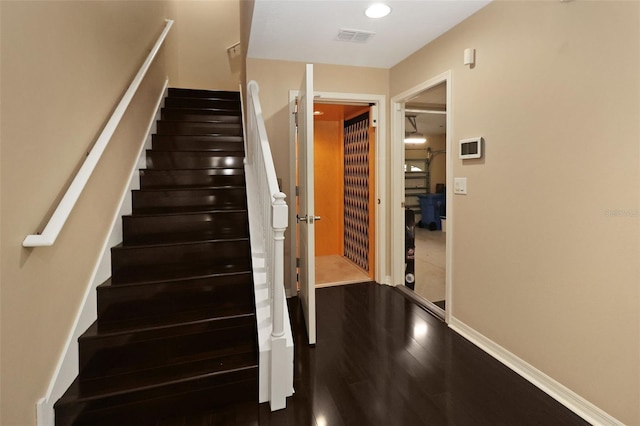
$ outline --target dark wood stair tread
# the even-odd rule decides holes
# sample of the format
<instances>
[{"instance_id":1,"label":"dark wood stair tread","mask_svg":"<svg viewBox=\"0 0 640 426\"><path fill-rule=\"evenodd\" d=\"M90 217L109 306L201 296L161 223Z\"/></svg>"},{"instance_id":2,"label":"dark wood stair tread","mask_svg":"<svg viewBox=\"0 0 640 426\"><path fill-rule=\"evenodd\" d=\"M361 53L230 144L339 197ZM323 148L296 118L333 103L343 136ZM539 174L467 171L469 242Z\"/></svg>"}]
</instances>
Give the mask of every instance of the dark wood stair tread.
<instances>
[{"instance_id":1,"label":"dark wood stair tread","mask_svg":"<svg viewBox=\"0 0 640 426\"><path fill-rule=\"evenodd\" d=\"M77 382L75 390L66 397L78 400L87 400L161 386L165 386L169 384L191 380L198 380L204 377L220 374L230 371L257 367L257 356L254 349L246 348L244 352L223 355L215 358L198 360L145 370L139 370L134 372L113 376Z\"/></svg>"},{"instance_id":2,"label":"dark wood stair tread","mask_svg":"<svg viewBox=\"0 0 640 426\"><path fill-rule=\"evenodd\" d=\"M219 329L232 328L249 324L253 321L254 313L243 308L232 308L224 312L217 313L211 308L207 311L198 311L182 313L168 313L162 318L154 318L147 321L132 321L128 323L123 323L117 328L102 326L96 321L79 337L79 341L86 341L92 339L101 339L134 333L151 335L153 339L177 334L177 328L185 329L189 327L206 326L215 327ZM172 322L171 318L176 318Z\"/></svg>"},{"instance_id":3,"label":"dark wood stair tread","mask_svg":"<svg viewBox=\"0 0 640 426\"><path fill-rule=\"evenodd\" d=\"M161 417L220 406L235 401L257 401L258 365L252 365L189 376L185 372L185 377L146 386L133 388L124 388L107 393L88 395L83 395L81 385L76 379L67 392L56 404L56 424L72 425L152 425ZM58 424L58 412L64 412L66 419Z\"/></svg>"},{"instance_id":4,"label":"dark wood stair tread","mask_svg":"<svg viewBox=\"0 0 640 426\"><path fill-rule=\"evenodd\" d=\"M194 212L207 212L211 211L212 207L211 205L196 205L192 206L177 206L155 207L150 207L138 208L134 210L134 215L141 214L174 214ZM237 210L239 206L215 206L215 210L228 210L230 211Z\"/></svg>"},{"instance_id":5,"label":"dark wood stair tread","mask_svg":"<svg viewBox=\"0 0 640 426\"><path fill-rule=\"evenodd\" d=\"M252 271L222 274L193 278L113 285L110 279L98 286L98 328L105 331L166 324L172 322L187 322L216 317L224 317L253 312L254 306Z\"/></svg>"},{"instance_id":6,"label":"dark wood stair tread","mask_svg":"<svg viewBox=\"0 0 640 426\"><path fill-rule=\"evenodd\" d=\"M169 109L161 112L161 121L179 121L183 123L228 123L241 124L241 115L235 113L235 115L225 111L221 111L220 113L202 113L198 110L190 110L190 112L182 111L178 109Z\"/></svg>"},{"instance_id":7,"label":"dark wood stair tread","mask_svg":"<svg viewBox=\"0 0 640 426\"><path fill-rule=\"evenodd\" d=\"M214 304L196 309L166 313L162 315L155 315L145 316L138 318L119 321L111 321L104 323L96 321L95 336L86 335L88 337L96 337L111 333L129 333L133 331L137 331L164 328L181 324L218 320L227 320L233 318L247 317L254 315L248 304L242 305L227 306L223 307Z\"/></svg>"},{"instance_id":8,"label":"dark wood stair tread","mask_svg":"<svg viewBox=\"0 0 640 426\"><path fill-rule=\"evenodd\" d=\"M239 271L237 272L219 273L215 273L207 275L200 275L196 277L189 277L181 279L171 279L149 280L140 282L122 283L115 285L112 282L112 278L107 279L106 281L98 286L98 288L113 287L139 286L152 285L161 283L176 282L176 281L183 282L193 280L200 280L210 278L228 277L233 276L239 276L250 275L253 273L250 271Z\"/></svg>"},{"instance_id":9,"label":"dark wood stair tread","mask_svg":"<svg viewBox=\"0 0 640 426\"><path fill-rule=\"evenodd\" d=\"M216 97L235 100L240 100L240 94L236 91L217 90L199 89L187 88L173 87L169 87L168 92L170 97Z\"/></svg>"},{"instance_id":10,"label":"dark wood stair tread","mask_svg":"<svg viewBox=\"0 0 640 426\"><path fill-rule=\"evenodd\" d=\"M195 121L180 119L163 119L157 120L157 123L161 123L183 125L188 126L192 124L216 125L220 124L222 127L237 128L242 128L242 122L235 122L223 121L225 117L229 117L238 118L235 116L228 116L223 114L217 115L204 115L210 119L202 121ZM218 120L215 118L221 118Z\"/></svg>"},{"instance_id":11,"label":"dark wood stair tread","mask_svg":"<svg viewBox=\"0 0 640 426\"><path fill-rule=\"evenodd\" d=\"M169 152L187 149L187 150L214 153L219 154L223 152L233 152L232 156L245 157L244 146L239 142L222 142L216 141L208 142L196 141L192 143L184 142L162 141L160 142L154 142L154 150L161 150Z\"/></svg>"},{"instance_id":12,"label":"dark wood stair tread","mask_svg":"<svg viewBox=\"0 0 640 426\"><path fill-rule=\"evenodd\" d=\"M186 141L194 141L198 140L203 141L221 141L242 143L244 140L243 136L239 135L226 135L222 134L218 135L213 134L197 135L177 135L157 134L153 134L152 137L152 141L161 140Z\"/></svg>"},{"instance_id":13,"label":"dark wood stair tread","mask_svg":"<svg viewBox=\"0 0 640 426\"><path fill-rule=\"evenodd\" d=\"M214 190L233 189L245 189L245 185L213 185L215 186L207 185L181 185L177 186L171 186L161 187L145 188L136 191L145 192L151 192L156 191L160 192L183 191Z\"/></svg>"},{"instance_id":14,"label":"dark wood stair tread","mask_svg":"<svg viewBox=\"0 0 640 426\"><path fill-rule=\"evenodd\" d=\"M102 336L112 333L129 334L129 333L168 327L185 324L214 320L222 320L227 319L253 316L255 314L251 310L250 303L243 305L224 307L213 305L188 311L174 312L170 314L147 316L127 320L117 321L112 321L97 324L97 334L95 337Z\"/></svg>"},{"instance_id":15,"label":"dark wood stair tread","mask_svg":"<svg viewBox=\"0 0 640 426\"><path fill-rule=\"evenodd\" d=\"M234 239L246 237L247 233L245 229L239 228L223 233L216 231L185 232L165 233L160 233L152 235L133 237L126 239L123 243L123 247L159 245L164 244L177 244L194 242L215 241L221 241L225 239Z\"/></svg>"},{"instance_id":16,"label":"dark wood stair tread","mask_svg":"<svg viewBox=\"0 0 640 426\"><path fill-rule=\"evenodd\" d=\"M190 149L172 148L166 149L163 148L159 149L152 149L147 152L155 155L192 155L203 156L226 157L230 157L234 158L239 157L244 157L244 152L243 148L235 150L207 149Z\"/></svg>"},{"instance_id":17,"label":"dark wood stair tread","mask_svg":"<svg viewBox=\"0 0 640 426\"><path fill-rule=\"evenodd\" d=\"M165 265L157 267L151 266L126 268L118 274L118 280L113 285L125 284L143 283L191 278L200 278L218 274L228 273L245 272L250 269L248 262L244 262L237 264L209 265Z\"/></svg>"},{"instance_id":18,"label":"dark wood stair tread","mask_svg":"<svg viewBox=\"0 0 640 426\"><path fill-rule=\"evenodd\" d=\"M218 115L241 116L242 114L241 108L237 108L237 104L230 104L229 108L213 107L194 107L176 106L166 105L161 108L161 112L169 112L195 114L214 115Z\"/></svg>"},{"instance_id":19,"label":"dark wood stair tread","mask_svg":"<svg viewBox=\"0 0 640 426\"><path fill-rule=\"evenodd\" d=\"M212 214L221 213L245 213L248 211L245 209L223 209L211 208L207 211L203 211L191 212L192 211L184 212L150 213L142 213L129 215L125 215L125 217L133 217L131 216L140 217L147 217L170 216L179 216L198 215L206 213Z\"/></svg>"}]
</instances>

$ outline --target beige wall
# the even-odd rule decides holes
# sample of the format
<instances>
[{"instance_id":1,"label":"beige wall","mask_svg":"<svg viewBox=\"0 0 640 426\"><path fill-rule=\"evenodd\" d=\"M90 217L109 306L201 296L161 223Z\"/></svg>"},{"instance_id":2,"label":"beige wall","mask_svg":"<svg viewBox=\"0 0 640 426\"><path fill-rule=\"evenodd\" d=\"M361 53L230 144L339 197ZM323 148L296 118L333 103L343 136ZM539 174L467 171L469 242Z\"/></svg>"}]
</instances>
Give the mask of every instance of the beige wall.
<instances>
[{"instance_id":1,"label":"beige wall","mask_svg":"<svg viewBox=\"0 0 640 426\"><path fill-rule=\"evenodd\" d=\"M249 43L251 31L251 24L253 16L253 11L255 3L255 0L243 0L239 2L240 26L240 37L242 53L241 62L242 60L241 67L240 80L243 90L243 96L245 95L247 82L246 67L248 45Z\"/></svg>"},{"instance_id":2,"label":"beige wall","mask_svg":"<svg viewBox=\"0 0 640 426\"><path fill-rule=\"evenodd\" d=\"M160 2L69 2L65 1L21 2L1 1L1 27L1 192L2 213L1 222L1 390L0 425L35 425L35 405L44 396L115 213L119 199L124 190L158 96L166 79L163 52L157 58L57 241L53 247L27 249L20 247L24 237L42 228L69 182L164 26L164 4Z\"/></svg>"},{"instance_id":3,"label":"beige wall","mask_svg":"<svg viewBox=\"0 0 640 426\"><path fill-rule=\"evenodd\" d=\"M292 198L289 192L289 163L291 154L289 150L289 91L300 89L305 63L247 58L247 79L257 81L260 87L260 97L268 135L272 147L277 176L282 179L284 191L287 195L287 201L291 206ZM388 95L389 70L374 68L353 67L323 64L314 64L314 83L316 91L350 93L360 93ZM285 261L288 266L290 251L291 225L286 234L285 247ZM285 268L285 282L290 286L289 268Z\"/></svg>"},{"instance_id":4,"label":"beige wall","mask_svg":"<svg viewBox=\"0 0 640 426\"><path fill-rule=\"evenodd\" d=\"M208 1L186 0L168 0L167 18L175 20L174 29L169 37L167 63L170 74L170 86L175 87L238 91L241 77L242 59L243 55L239 46L237 56L230 58L227 53L227 49L240 41L240 0L222 0Z\"/></svg>"},{"instance_id":5,"label":"beige wall","mask_svg":"<svg viewBox=\"0 0 640 426\"><path fill-rule=\"evenodd\" d=\"M392 69L390 81L392 97L447 70L452 70L453 141L481 135L486 141L484 159L465 162L454 160L454 176L468 177L468 196L454 196L453 315L628 425L640 425L639 255L640 131L640 3L636 2L495 2ZM477 64L472 70L462 65L463 49L476 48Z\"/></svg>"}]
</instances>

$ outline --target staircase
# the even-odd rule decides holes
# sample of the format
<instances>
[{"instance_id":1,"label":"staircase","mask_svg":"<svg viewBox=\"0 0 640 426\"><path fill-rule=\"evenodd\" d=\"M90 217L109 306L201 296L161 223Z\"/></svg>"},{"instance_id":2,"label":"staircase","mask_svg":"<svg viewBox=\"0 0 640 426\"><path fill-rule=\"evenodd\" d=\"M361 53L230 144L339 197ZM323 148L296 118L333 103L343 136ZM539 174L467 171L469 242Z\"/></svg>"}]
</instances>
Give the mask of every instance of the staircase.
<instances>
[{"instance_id":1,"label":"staircase","mask_svg":"<svg viewBox=\"0 0 640 426\"><path fill-rule=\"evenodd\" d=\"M79 339L79 376L55 405L55 425L110 424L155 424L163 419L239 401L258 401L258 363L255 310L243 161L244 150L239 93L170 88L151 148L147 153L147 168L140 171L140 189L132 192L132 215L123 216L123 243L112 249L112 277L98 287L98 319Z\"/></svg>"}]
</instances>

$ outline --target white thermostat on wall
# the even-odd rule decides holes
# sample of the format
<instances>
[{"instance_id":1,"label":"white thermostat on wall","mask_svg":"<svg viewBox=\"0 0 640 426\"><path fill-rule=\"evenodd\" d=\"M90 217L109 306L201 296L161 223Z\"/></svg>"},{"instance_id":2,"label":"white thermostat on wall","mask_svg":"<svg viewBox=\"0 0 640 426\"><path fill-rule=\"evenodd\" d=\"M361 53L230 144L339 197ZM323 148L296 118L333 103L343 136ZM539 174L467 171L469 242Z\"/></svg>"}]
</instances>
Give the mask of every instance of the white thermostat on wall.
<instances>
[{"instance_id":1,"label":"white thermostat on wall","mask_svg":"<svg viewBox=\"0 0 640 426\"><path fill-rule=\"evenodd\" d=\"M482 154L482 137L477 137L475 138L464 139L459 141L459 159L468 159L481 158Z\"/></svg>"}]
</instances>

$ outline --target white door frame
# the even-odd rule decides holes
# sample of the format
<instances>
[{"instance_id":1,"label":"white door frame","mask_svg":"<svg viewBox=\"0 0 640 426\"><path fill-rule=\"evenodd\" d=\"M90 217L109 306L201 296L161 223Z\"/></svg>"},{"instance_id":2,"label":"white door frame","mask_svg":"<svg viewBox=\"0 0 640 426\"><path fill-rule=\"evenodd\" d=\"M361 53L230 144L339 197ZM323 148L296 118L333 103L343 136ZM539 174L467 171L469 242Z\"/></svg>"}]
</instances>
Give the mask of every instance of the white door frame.
<instances>
[{"instance_id":1,"label":"white door frame","mask_svg":"<svg viewBox=\"0 0 640 426\"><path fill-rule=\"evenodd\" d=\"M446 264L445 295L446 299L445 322L449 323L453 310L452 295L453 271L453 235L455 222L453 208L453 161L452 138L452 76L451 71L446 71L393 97L391 101L391 136L390 163L391 207L390 212L391 218L391 271L392 285L404 285L405 253L404 232L399 231L405 228L404 199L404 142L405 126L404 107L406 102L420 93L442 83L446 83L446 100L447 104L446 127L446 235Z\"/></svg>"},{"instance_id":2,"label":"white door frame","mask_svg":"<svg viewBox=\"0 0 640 426\"><path fill-rule=\"evenodd\" d=\"M342 104L349 104L358 103L369 104L377 107L377 122L375 136L375 197L376 201L374 214L375 220L375 263L374 278L377 283L384 284L390 284L390 277L388 273L384 274L387 255L386 250L387 244L385 240L387 223L386 194L386 178L388 174L387 153L386 114L386 95L314 91L315 102ZM290 90L289 95L290 127L290 183L289 194L296 194L296 189L295 118L295 100L298 94L298 90ZM295 295L297 238L296 234L296 206L295 201L291 200L289 212L290 218L288 222L292 225L290 266L291 288L287 290L287 295Z\"/></svg>"}]
</instances>

